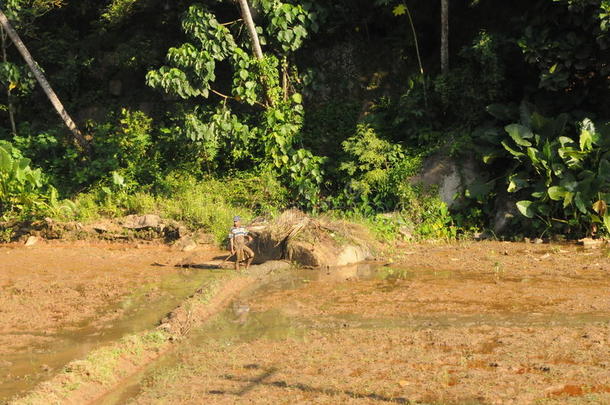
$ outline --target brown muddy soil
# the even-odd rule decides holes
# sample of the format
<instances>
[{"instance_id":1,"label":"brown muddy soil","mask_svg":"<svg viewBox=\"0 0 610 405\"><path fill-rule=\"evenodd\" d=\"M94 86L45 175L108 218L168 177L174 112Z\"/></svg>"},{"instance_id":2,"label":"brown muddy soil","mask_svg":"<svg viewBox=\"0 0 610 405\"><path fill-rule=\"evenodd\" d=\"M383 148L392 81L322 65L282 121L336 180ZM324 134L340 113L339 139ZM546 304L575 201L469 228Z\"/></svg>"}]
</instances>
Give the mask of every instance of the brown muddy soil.
<instances>
[{"instance_id":1,"label":"brown muddy soil","mask_svg":"<svg viewBox=\"0 0 610 405\"><path fill-rule=\"evenodd\" d=\"M296 273L291 280L272 284L242 299L221 316L202 329L176 351L173 358L145 376L139 386L115 403L159 404L242 403L269 404L315 403L334 404L405 403L472 404L610 404L610 259L607 250L584 251L573 245L538 245L489 242L445 245L409 245L400 250L401 263L388 266L368 265ZM250 308L246 317L242 307Z\"/></svg>"},{"instance_id":2,"label":"brown muddy soil","mask_svg":"<svg viewBox=\"0 0 610 405\"><path fill-rule=\"evenodd\" d=\"M200 273L171 266L194 252L185 253L160 245L124 244L81 242L59 243L39 243L27 248L16 244L0 246L0 402L13 394L32 387L35 382L50 377L64 364L104 343L141 329L151 328L187 296L196 290L202 279ZM223 253L202 248L196 255L203 261Z\"/></svg>"}]
</instances>

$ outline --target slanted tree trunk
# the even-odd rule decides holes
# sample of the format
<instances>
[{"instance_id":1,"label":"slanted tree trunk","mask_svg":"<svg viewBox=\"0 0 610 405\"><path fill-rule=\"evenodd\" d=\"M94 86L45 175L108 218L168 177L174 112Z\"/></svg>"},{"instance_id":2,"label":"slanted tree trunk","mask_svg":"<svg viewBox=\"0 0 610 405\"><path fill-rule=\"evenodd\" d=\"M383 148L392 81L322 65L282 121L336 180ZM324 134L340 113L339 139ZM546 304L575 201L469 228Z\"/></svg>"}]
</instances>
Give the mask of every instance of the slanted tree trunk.
<instances>
[{"instance_id":1,"label":"slanted tree trunk","mask_svg":"<svg viewBox=\"0 0 610 405\"><path fill-rule=\"evenodd\" d=\"M89 153L89 145L80 131L63 106L61 102L45 77L43 73L34 60L26 47L15 30L14 30L3 11L0 8L0 24L6 32L23 58L52 104L66 125L72 133L77 143L85 152Z\"/></svg>"},{"instance_id":2,"label":"slanted tree trunk","mask_svg":"<svg viewBox=\"0 0 610 405\"><path fill-rule=\"evenodd\" d=\"M7 103L9 118L11 126L12 136L16 135L16 124L14 114L14 107L12 99L10 82L7 87ZM2 60L5 64L8 60L7 55L7 34L5 30L0 25L0 37L2 52Z\"/></svg>"},{"instance_id":3,"label":"slanted tree trunk","mask_svg":"<svg viewBox=\"0 0 610 405\"><path fill-rule=\"evenodd\" d=\"M447 74L449 71L449 0L441 0L441 70L442 74Z\"/></svg>"},{"instance_id":4,"label":"slanted tree trunk","mask_svg":"<svg viewBox=\"0 0 610 405\"><path fill-rule=\"evenodd\" d=\"M263 59L263 54L258 35L250 10L247 0L238 0L239 5L241 10L242 18L248 30L251 41L254 54L257 59Z\"/></svg>"},{"instance_id":5,"label":"slanted tree trunk","mask_svg":"<svg viewBox=\"0 0 610 405\"><path fill-rule=\"evenodd\" d=\"M263 54L258 35L251 13L249 5L247 0L236 0L239 4L241 10L242 18L247 28L250 38L253 50L254 56L259 60L263 59ZM262 76L261 80L264 90L267 103L268 106L273 106L273 100L269 94L269 91L266 78Z\"/></svg>"}]
</instances>

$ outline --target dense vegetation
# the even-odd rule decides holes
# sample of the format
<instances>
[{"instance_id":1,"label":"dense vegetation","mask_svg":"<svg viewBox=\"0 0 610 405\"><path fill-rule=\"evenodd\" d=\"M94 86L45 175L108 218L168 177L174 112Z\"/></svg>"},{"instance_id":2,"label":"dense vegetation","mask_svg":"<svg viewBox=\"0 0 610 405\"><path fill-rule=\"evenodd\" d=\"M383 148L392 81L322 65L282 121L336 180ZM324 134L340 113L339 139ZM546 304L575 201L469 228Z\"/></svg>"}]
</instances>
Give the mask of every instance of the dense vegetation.
<instances>
[{"instance_id":1,"label":"dense vegetation","mask_svg":"<svg viewBox=\"0 0 610 405\"><path fill-rule=\"evenodd\" d=\"M509 235L565 234L572 236L607 233L610 228L610 134L608 129L610 90L610 0L450 0L449 69L441 72L441 3L445 1L357 0L249 0L263 53L257 56L238 3L231 0L197 1L141 0L6 0L1 6L90 142L90 152L79 147L50 106L23 60L2 29L0 140L0 215L5 219L47 216L82 219L154 210L197 226L228 220L234 209L246 215L266 215L291 206L317 213L345 216L372 223L383 237L398 231L418 237L453 237L461 233L493 228L496 212L508 202L516 214L502 231ZM409 182L427 157L437 154L475 163L481 175L465 189L450 211L431 189Z\"/></svg>"}]
</instances>

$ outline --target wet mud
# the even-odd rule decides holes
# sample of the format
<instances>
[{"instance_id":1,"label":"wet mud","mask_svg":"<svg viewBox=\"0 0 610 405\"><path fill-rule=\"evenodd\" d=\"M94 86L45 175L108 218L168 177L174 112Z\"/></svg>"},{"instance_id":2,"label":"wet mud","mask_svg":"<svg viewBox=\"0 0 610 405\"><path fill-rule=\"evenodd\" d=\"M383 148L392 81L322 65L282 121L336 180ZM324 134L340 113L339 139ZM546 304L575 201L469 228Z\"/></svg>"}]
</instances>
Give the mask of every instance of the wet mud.
<instances>
[{"instance_id":1,"label":"wet mud","mask_svg":"<svg viewBox=\"0 0 610 405\"><path fill-rule=\"evenodd\" d=\"M540 245L488 242L441 245L405 245L395 252L395 264L369 263L346 267L292 271L254 289L247 289L222 312L194 330L169 352L98 399L97 404L230 404L239 403L272 404L314 403L333 404L408 403L445 404L610 404L610 254L602 250L587 251L572 245ZM176 280L178 285L189 284L189 274L160 268L160 280ZM130 326L128 310L113 320L119 330L122 318ZM59 334L74 324L56 325ZM125 292L143 280L135 277Z\"/></svg>"},{"instance_id":2,"label":"wet mud","mask_svg":"<svg viewBox=\"0 0 610 405\"><path fill-rule=\"evenodd\" d=\"M104 404L119 403L151 404L242 403L271 404L314 403L334 404L405 403L447 404L610 404L610 264L606 251L580 251L576 246L535 246L519 244L486 243L413 247L400 263L388 265L368 264L315 271L300 271L239 298L233 306L198 330L162 364L150 368L120 396L120 403L110 399Z\"/></svg>"},{"instance_id":3,"label":"wet mud","mask_svg":"<svg viewBox=\"0 0 610 405\"><path fill-rule=\"evenodd\" d=\"M50 378L71 360L85 357L91 351L126 335L153 328L166 315L203 284L224 273L223 271L199 270L159 265L176 260L176 253L163 246L142 247L105 244L96 245L75 243L29 248L0 248L0 256L3 260L0 277L0 402L31 389L39 382ZM215 257L219 252L209 251L202 256Z\"/></svg>"}]
</instances>

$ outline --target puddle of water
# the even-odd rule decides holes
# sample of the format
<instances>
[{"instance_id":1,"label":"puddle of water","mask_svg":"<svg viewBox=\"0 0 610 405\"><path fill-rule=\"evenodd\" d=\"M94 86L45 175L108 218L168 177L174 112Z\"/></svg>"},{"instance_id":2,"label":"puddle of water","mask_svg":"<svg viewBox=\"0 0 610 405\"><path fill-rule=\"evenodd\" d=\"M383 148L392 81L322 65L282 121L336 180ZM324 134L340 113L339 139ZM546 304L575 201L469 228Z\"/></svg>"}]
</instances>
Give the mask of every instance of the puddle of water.
<instances>
[{"instance_id":1,"label":"puddle of water","mask_svg":"<svg viewBox=\"0 0 610 405\"><path fill-rule=\"evenodd\" d=\"M91 319L52 336L53 342L48 345L30 348L27 352L3 356L0 371L0 402L27 391L41 381L49 378L66 364L72 360L86 356L89 352L129 334L152 328L166 315L203 284L223 275L223 272L207 270L182 270L164 279L160 283L142 286L120 303L106 308L100 313L107 314L117 310L123 311L123 315L117 320L95 325L97 320Z\"/></svg>"}]
</instances>

